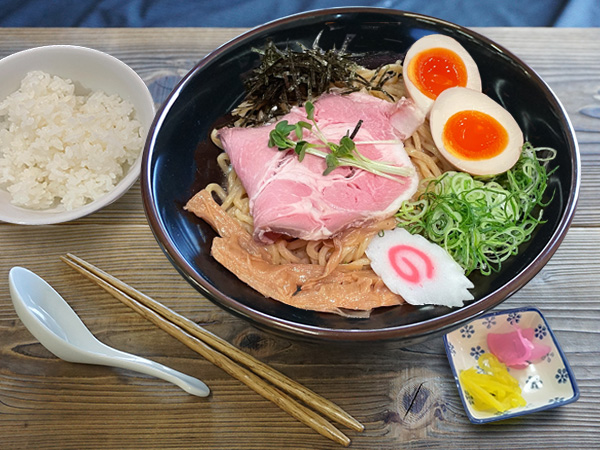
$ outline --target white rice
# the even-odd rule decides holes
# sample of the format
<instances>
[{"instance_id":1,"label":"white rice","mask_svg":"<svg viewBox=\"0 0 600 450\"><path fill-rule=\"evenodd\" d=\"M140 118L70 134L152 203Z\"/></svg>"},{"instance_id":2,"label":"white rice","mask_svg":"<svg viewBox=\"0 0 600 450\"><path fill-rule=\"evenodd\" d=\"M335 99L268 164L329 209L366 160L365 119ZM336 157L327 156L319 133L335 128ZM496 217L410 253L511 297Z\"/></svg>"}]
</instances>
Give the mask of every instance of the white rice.
<instances>
[{"instance_id":1,"label":"white rice","mask_svg":"<svg viewBox=\"0 0 600 450\"><path fill-rule=\"evenodd\" d=\"M0 105L0 187L10 192L12 204L33 209L46 209L62 204L66 210L71 210L97 199L114 188L140 154L144 141L144 130L135 116L133 105L116 95L110 95L97 91L87 95L75 95L75 86L71 81L39 71L27 73L21 84L20 89L7 97Z\"/></svg>"}]
</instances>

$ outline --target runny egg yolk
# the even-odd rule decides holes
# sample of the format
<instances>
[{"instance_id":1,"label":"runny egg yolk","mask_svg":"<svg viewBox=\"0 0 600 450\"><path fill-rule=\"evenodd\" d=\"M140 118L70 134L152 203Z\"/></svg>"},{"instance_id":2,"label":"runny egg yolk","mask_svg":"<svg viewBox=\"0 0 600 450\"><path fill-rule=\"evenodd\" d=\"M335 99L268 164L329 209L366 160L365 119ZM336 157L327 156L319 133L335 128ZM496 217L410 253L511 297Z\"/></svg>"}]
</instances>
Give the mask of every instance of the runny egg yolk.
<instances>
[{"instance_id":1,"label":"runny egg yolk","mask_svg":"<svg viewBox=\"0 0 600 450\"><path fill-rule=\"evenodd\" d=\"M494 117L480 111L472 110L465 110L453 114L447 121L443 129L442 139L446 149L456 157L465 160L481 160L493 158L503 152L507 145L509 138L506 130Z\"/></svg>"},{"instance_id":2,"label":"runny egg yolk","mask_svg":"<svg viewBox=\"0 0 600 450\"><path fill-rule=\"evenodd\" d=\"M424 50L417 54L409 63L408 72L410 79L423 94L432 99L436 99L441 92L449 88L459 86L464 88L467 84L467 70L465 64L458 54L451 50L441 47L437 47Z\"/></svg>"}]
</instances>

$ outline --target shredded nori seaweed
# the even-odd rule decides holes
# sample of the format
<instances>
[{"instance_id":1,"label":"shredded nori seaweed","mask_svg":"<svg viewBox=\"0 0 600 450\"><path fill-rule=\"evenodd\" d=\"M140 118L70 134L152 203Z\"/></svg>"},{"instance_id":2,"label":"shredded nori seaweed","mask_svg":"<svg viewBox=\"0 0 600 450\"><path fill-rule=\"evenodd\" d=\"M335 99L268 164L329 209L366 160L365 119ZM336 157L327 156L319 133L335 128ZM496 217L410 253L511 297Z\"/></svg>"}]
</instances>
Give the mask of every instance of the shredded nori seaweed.
<instances>
[{"instance_id":1,"label":"shredded nori seaweed","mask_svg":"<svg viewBox=\"0 0 600 450\"><path fill-rule=\"evenodd\" d=\"M296 43L299 50L295 50L288 45L285 49L278 48L272 41L268 41L264 49L252 49L261 55L261 62L244 81L246 95L242 105L233 113L241 117L241 125L255 125L265 123L278 116L288 113L291 107L295 105L301 106L307 101L311 101L334 87L340 88L345 93L356 91L365 86L383 92L382 85L387 80L386 75L380 77L374 86L373 80L367 80L356 73L359 66L355 59L361 55L347 53L347 46L352 37L347 37L340 49L323 50L318 43L322 33L319 33L310 49L300 43Z\"/></svg>"}]
</instances>

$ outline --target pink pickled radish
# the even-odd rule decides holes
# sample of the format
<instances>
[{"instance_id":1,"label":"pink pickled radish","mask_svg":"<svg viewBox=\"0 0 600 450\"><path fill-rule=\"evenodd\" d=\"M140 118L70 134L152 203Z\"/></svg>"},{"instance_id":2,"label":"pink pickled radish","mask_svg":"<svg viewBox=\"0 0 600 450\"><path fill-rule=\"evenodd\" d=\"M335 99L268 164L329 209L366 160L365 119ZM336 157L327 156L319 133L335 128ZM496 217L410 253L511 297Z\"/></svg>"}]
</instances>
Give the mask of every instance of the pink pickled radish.
<instances>
[{"instance_id":1,"label":"pink pickled radish","mask_svg":"<svg viewBox=\"0 0 600 450\"><path fill-rule=\"evenodd\" d=\"M522 329L516 326L514 331L507 333L489 333L487 337L487 343L491 353L497 357L499 361L512 368L519 369L524 369L532 362L539 359L549 353L550 347L543 344L535 343L534 338L534 331L532 328Z\"/></svg>"}]
</instances>

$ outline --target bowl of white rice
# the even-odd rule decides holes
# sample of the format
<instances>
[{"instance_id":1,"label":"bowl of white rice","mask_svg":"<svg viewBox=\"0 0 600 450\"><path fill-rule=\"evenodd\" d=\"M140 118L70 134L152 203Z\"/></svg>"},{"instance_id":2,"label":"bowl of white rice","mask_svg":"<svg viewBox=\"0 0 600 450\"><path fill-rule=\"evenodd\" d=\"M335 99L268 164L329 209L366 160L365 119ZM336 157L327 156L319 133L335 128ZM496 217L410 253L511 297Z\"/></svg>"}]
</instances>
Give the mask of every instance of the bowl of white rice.
<instances>
[{"instance_id":1,"label":"bowl of white rice","mask_svg":"<svg viewBox=\"0 0 600 450\"><path fill-rule=\"evenodd\" d=\"M120 198L136 181L139 176L143 146L155 114L155 105L147 86L135 71L117 58L97 50L83 47L66 45L55 45L29 49L0 59L0 203L0 221L26 225L54 224L74 220L95 212Z\"/></svg>"}]
</instances>

